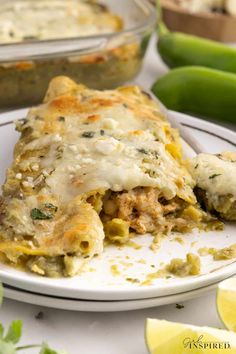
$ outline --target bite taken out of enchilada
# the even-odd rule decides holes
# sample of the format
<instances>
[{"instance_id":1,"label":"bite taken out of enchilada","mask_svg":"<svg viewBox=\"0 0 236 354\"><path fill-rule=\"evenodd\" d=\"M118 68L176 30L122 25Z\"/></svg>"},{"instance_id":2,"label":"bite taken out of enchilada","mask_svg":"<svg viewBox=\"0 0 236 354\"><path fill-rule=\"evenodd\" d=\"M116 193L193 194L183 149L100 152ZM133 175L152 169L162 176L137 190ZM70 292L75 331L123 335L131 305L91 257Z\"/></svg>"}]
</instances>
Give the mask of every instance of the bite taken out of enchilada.
<instances>
[{"instance_id":1,"label":"bite taken out of enchilada","mask_svg":"<svg viewBox=\"0 0 236 354\"><path fill-rule=\"evenodd\" d=\"M26 119L16 125L22 136L15 147L13 163L8 170L0 205L0 252L4 261L44 276L74 276L88 259L103 252L104 239L124 244L128 242L133 233L138 234L150 233L154 235L154 240L173 231L184 233L196 228L220 228L222 224L200 208L193 191L195 184L182 159L178 132L172 128L161 112L158 104L137 86L129 86L107 91L96 91L75 83L66 77L57 77L51 81L43 104L30 110Z\"/></svg>"}]
</instances>

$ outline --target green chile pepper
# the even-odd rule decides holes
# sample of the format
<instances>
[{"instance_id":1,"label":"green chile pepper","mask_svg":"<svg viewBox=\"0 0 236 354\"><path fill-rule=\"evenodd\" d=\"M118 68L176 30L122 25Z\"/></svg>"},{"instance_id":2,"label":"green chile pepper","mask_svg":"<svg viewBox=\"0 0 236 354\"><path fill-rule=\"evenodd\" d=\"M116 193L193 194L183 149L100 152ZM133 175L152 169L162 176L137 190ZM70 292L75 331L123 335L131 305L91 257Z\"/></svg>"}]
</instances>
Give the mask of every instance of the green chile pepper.
<instances>
[{"instance_id":1,"label":"green chile pepper","mask_svg":"<svg viewBox=\"0 0 236 354\"><path fill-rule=\"evenodd\" d=\"M171 68L193 65L204 66L228 72L236 73L236 49L220 43L210 40L199 38L199 37L177 32L171 32L167 30L165 26L161 23L159 26L159 31L158 50L161 57L166 64Z\"/></svg>"},{"instance_id":2,"label":"green chile pepper","mask_svg":"<svg viewBox=\"0 0 236 354\"><path fill-rule=\"evenodd\" d=\"M236 75L217 70L202 67L190 66L191 67L186 67L174 69L156 81L152 87L153 92L163 103L169 109L181 112L224 121L236 123Z\"/></svg>"}]
</instances>

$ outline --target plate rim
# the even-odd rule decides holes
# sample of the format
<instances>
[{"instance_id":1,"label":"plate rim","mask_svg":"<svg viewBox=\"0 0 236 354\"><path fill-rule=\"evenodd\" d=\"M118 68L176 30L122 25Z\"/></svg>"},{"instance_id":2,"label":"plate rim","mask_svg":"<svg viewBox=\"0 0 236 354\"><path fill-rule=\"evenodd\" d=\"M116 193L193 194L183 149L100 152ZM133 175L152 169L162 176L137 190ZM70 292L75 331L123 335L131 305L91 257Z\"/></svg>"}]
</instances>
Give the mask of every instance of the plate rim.
<instances>
[{"instance_id":1,"label":"plate rim","mask_svg":"<svg viewBox=\"0 0 236 354\"><path fill-rule=\"evenodd\" d=\"M197 289L193 289L185 292L158 297L140 299L107 301L98 301L94 300L62 298L58 297L50 296L43 294L27 294L24 289L11 289L5 285L4 287L5 291L5 298L17 301L40 306L73 311L96 312L116 312L138 310L148 308L157 307L190 300L201 296L206 293L216 289L219 283L217 282Z\"/></svg>"}]
</instances>

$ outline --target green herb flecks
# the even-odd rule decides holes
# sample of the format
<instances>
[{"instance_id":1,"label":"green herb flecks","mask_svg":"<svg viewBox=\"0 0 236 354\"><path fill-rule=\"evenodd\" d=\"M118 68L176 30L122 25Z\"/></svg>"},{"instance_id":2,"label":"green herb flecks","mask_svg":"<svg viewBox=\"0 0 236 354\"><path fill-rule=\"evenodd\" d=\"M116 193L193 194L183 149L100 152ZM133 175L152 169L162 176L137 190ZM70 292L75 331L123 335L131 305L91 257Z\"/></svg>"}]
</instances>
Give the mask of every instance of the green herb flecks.
<instances>
[{"instance_id":1,"label":"green herb flecks","mask_svg":"<svg viewBox=\"0 0 236 354\"><path fill-rule=\"evenodd\" d=\"M45 208L49 209L55 212L57 212L58 209L59 208L51 203L45 203L44 206L45 204Z\"/></svg>"},{"instance_id":2,"label":"green herb flecks","mask_svg":"<svg viewBox=\"0 0 236 354\"><path fill-rule=\"evenodd\" d=\"M151 178L157 178L158 176L158 175L157 171L153 170L149 169L151 170L147 170L146 173L148 173Z\"/></svg>"},{"instance_id":3,"label":"green herb flecks","mask_svg":"<svg viewBox=\"0 0 236 354\"><path fill-rule=\"evenodd\" d=\"M87 131L82 133L82 137L87 138L93 138L95 134L95 132L91 131Z\"/></svg>"},{"instance_id":4,"label":"green herb flecks","mask_svg":"<svg viewBox=\"0 0 236 354\"><path fill-rule=\"evenodd\" d=\"M31 211L30 215L33 220L49 220L53 218L53 215L50 213L45 212L40 209L36 208L33 208Z\"/></svg>"},{"instance_id":5,"label":"green herb flecks","mask_svg":"<svg viewBox=\"0 0 236 354\"><path fill-rule=\"evenodd\" d=\"M153 150L151 153L157 160L159 157L159 155L157 151Z\"/></svg>"},{"instance_id":6,"label":"green herb flecks","mask_svg":"<svg viewBox=\"0 0 236 354\"><path fill-rule=\"evenodd\" d=\"M138 148L137 151L143 154L144 154L148 155L149 153L146 149L142 148Z\"/></svg>"},{"instance_id":7,"label":"green herb flecks","mask_svg":"<svg viewBox=\"0 0 236 354\"><path fill-rule=\"evenodd\" d=\"M47 344L48 343L43 343L39 354L66 354L66 352L64 351L56 351L50 348L49 347Z\"/></svg>"},{"instance_id":8,"label":"green herb flecks","mask_svg":"<svg viewBox=\"0 0 236 354\"><path fill-rule=\"evenodd\" d=\"M159 157L159 155L157 151L153 150L147 150L143 148L138 148L137 151L143 154L148 155L152 157L155 157L157 160Z\"/></svg>"},{"instance_id":9,"label":"green herb flecks","mask_svg":"<svg viewBox=\"0 0 236 354\"><path fill-rule=\"evenodd\" d=\"M221 174L214 174L210 176L209 175L209 179L213 179L219 176L221 176Z\"/></svg>"},{"instance_id":10,"label":"green herb flecks","mask_svg":"<svg viewBox=\"0 0 236 354\"><path fill-rule=\"evenodd\" d=\"M58 121L63 122L65 122L65 117L61 116L59 118L58 116Z\"/></svg>"}]
</instances>

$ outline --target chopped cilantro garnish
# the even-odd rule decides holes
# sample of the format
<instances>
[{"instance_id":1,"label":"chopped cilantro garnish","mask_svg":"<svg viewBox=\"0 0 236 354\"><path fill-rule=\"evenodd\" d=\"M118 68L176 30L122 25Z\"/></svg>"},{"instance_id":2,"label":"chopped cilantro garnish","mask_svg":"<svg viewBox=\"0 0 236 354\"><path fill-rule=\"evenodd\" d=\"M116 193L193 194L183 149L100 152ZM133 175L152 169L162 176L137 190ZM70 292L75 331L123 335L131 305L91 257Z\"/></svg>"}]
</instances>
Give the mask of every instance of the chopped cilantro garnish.
<instances>
[{"instance_id":1,"label":"chopped cilantro garnish","mask_svg":"<svg viewBox=\"0 0 236 354\"><path fill-rule=\"evenodd\" d=\"M5 330L3 325L0 321L0 354L16 354L20 352L26 353L28 349L39 348L39 354L68 354L64 351L58 351L54 350L47 345L44 341L42 344L32 344L21 346L19 343L22 333L22 320L14 320L9 326L7 330ZM0 303L1 305L3 294L3 288L0 282ZM40 320L43 316L43 313L41 311L34 317Z\"/></svg>"},{"instance_id":2,"label":"chopped cilantro garnish","mask_svg":"<svg viewBox=\"0 0 236 354\"><path fill-rule=\"evenodd\" d=\"M56 351L50 348L47 344L47 343L19 346L18 344L20 340L22 333L22 321L18 320L14 320L10 325L8 329L9 330L5 333L3 325L0 322L0 353L5 354L15 354L22 351L23 351L25 354L28 349L38 348L40 350L39 354L66 354L66 352L62 351Z\"/></svg>"},{"instance_id":3,"label":"chopped cilantro garnish","mask_svg":"<svg viewBox=\"0 0 236 354\"><path fill-rule=\"evenodd\" d=\"M137 151L144 154L148 154L149 153L146 149L142 148L138 148Z\"/></svg>"},{"instance_id":4,"label":"chopped cilantro garnish","mask_svg":"<svg viewBox=\"0 0 236 354\"><path fill-rule=\"evenodd\" d=\"M220 176L222 174L214 174L210 176L209 175L209 179L214 179L216 177Z\"/></svg>"},{"instance_id":5,"label":"chopped cilantro garnish","mask_svg":"<svg viewBox=\"0 0 236 354\"><path fill-rule=\"evenodd\" d=\"M91 131L86 131L88 132L83 132L82 135L82 137L89 138L93 138L95 134L95 132Z\"/></svg>"},{"instance_id":6,"label":"chopped cilantro garnish","mask_svg":"<svg viewBox=\"0 0 236 354\"><path fill-rule=\"evenodd\" d=\"M147 155L151 155L157 159L159 158L159 155L157 151L153 150L147 150L143 148L138 148L137 151L139 151L139 152Z\"/></svg>"},{"instance_id":7,"label":"chopped cilantro garnish","mask_svg":"<svg viewBox=\"0 0 236 354\"><path fill-rule=\"evenodd\" d=\"M157 159L159 158L159 155L157 151L152 151L152 155Z\"/></svg>"},{"instance_id":8,"label":"chopped cilantro garnish","mask_svg":"<svg viewBox=\"0 0 236 354\"><path fill-rule=\"evenodd\" d=\"M33 220L48 220L53 218L53 215L49 213L47 213L37 208L33 208L31 211L30 215Z\"/></svg>"},{"instance_id":9,"label":"chopped cilantro garnish","mask_svg":"<svg viewBox=\"0 0 236 354\"><path fill-rule=\"evenodd\" d=\"M45 203L45 207L48 209L50 209L56 212L57 212L58 209L59 208L51 203Z\"/></svg>"}]
</instances>

